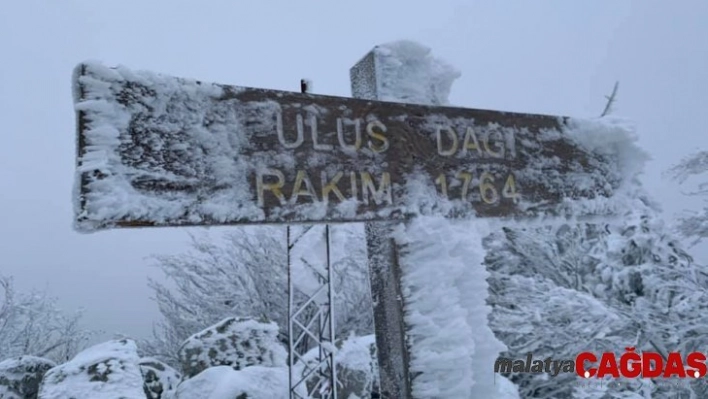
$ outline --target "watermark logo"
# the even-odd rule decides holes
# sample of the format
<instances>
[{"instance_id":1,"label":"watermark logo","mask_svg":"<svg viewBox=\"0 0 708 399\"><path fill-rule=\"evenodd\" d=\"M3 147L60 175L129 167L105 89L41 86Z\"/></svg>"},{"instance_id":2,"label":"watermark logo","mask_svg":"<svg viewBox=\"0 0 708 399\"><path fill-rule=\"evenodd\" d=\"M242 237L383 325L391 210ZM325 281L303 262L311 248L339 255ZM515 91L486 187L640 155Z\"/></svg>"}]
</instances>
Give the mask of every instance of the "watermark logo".
<instances>
[{"instance_id":1,"label":"watermark logo","mask_svg":"<svg viewBox=\"0 0 708 399\"><path fill-rule=\"evenodd\" d=\"M526 359L522 360L521 359L515 360L501 357L496 360L494 366L494 372L507 374L516 373L547 373L552 376L556 376L561 373L570 373L575 371L575 360L555 360L549 357L543 360L534 359L532 353L527 353Z\"/></svg>"},{"instance_id":2,"label":"watermark logo","mask_svg":"<svg viewBox=\"0 0 708 399\"><path fill-rule=\"evenodd\" d=\"M671 352L665 359L661 354L654 352L636 352L635 347L627 347L619 357L614 353L610 352L603 353L599 356L591 352L581 352L573 359L558 360L550 357L542 360L534 358L532 353L528 353L525 359L512 359L500 357L495 361L494 372L507 374L518 373L546 373L553 377L563 373L573 373L585 379L602 379L606 377L631 379L636 378L701 378L705 376L708 370L706 363L706 354L699 352L688 353L684 356L677 352Z\"/></svg>"}]
</instances>

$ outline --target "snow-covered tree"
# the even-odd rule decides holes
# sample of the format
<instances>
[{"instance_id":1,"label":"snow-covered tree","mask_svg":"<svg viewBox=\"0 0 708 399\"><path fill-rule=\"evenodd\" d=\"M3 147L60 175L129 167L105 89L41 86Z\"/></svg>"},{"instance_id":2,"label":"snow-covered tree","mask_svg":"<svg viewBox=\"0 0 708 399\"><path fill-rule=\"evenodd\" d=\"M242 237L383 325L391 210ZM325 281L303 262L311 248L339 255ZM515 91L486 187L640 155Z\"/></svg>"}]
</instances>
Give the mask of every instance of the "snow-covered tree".
<instances>
[{"instance_id":1,"label":"snow-covered tree","mask_svg":"<svg viewBox=\"0 0 708 399\"><path fill-rule=\"evenodd\" d=\"M705 180L690 184L695 188L686 193L691 196L698 196L703 197L706 202L703 208L697 211L689 211L678 219L676 227L682 236L693 239L693 245L708 237L708 180ZM686 184L693 177L703 178L708 177L708 151L700 151L686 157L667 171L667 174L682 184Z\"/></svg>"},{"instance_id":2,"label":"snow-covered tree","mask_svg":"<svg viewBox=\"0 0 708 399\"><path fill-rule=\"evenodd\" d=\"M272 229L263 228L250 230L247 235L237 231L223 235L223 244L213 240L207 235L191 237L191 252L175 255L158 255L154 258L171 284L150 280L163 320L155 330L154 339L147 349L149 354L169 361L174 365L179 347L189 336L229 316L248 316L273 320L282 326L286 315L287 296L285 291L287 278L284 265L284 247L277 239Z\"/></svg>"},{"instance_id":3,"label":"snow-covered tree","mask_svg":"<svg viewBox=\"0 0 708 399\"><path fill-rule=\"evenodd\" d=\"M523 357L529 351L538 357L571 358L583 351L620 353L628 346L635 346L639 350L658 352L665 356L670 351L689 352L708 344L704 326L708 323L704 307L708 297L705 270L692 262L692 258L682 250L680 243L669 234L654 205L645 198L639 197L636 207L619 216L616 222L603 225L560 225L542 228L522 229L507 229L488 238L487 245L490 250L487 263L492 275L490 279L490 302L494 307L491 322L493 329L509 348L509 356ZM522 397L547 398L571 394L573 385L556 378L524 374L511 376L520 387ZM647 385L608 386L601 398L619 397L647 389ZM676 393L680 387L656 383L655 393ZM695 385L696 393L701 398L700 386Z\"/></svg>"},{"instance_id":4,"label":"snow-covered tree","mask_svg":"<svg viewBox=\"0 0 708 399\"><path fill-rule=\"evenodd\" d=\"M628 314L635 323L640 326L645 341L653 350L662 354L665 360L668 352L679 352L684 354L702 350L708 343L708 311L708 269L701 265L694 263L691 256L684 251L681 244L673 235L662 220L655 214L641 213L636 211L624 218L624 228L620 230L622 238L618 241L624 245L617 245L609 251L609 259L622 259L614 262L629 272L614 273L615 280L619 282L617 291L623 294L628 293L630 285L634 286L632 309ZM701 381L691 380L691 388L697 398L708 397L708 387ZM658 392L675 393L681 388L668 384L657 384Z\"/></svg>"},{"instance_id":5,"label":"snow-covered tree","mask_svg":"<svg viewBox=\"0 0 708 399\"><path fill-rule=\"evenodd\" d=\"M176 366L178 349L189 336L228 317L247 317L275 322L279 327L282 339L287 339L287 258L285 229L267 226L242 228L224 233L219 240L208 234L191 236L191 249L185 253L174 255L159 255L155 257L156 264L165 274L167 282L150 281L163 319L156 327L152 339L142 345L146 353ZM370 333L373 329L372 314L361 309L371 309L364 244L357 242L357 234L350 225L333 228L332 238L336 296L336 328L339 334L354 332L358 334ZM292 262L299 268L297 272L300 281L314 262L303 261L321 240L317 235L310 242L298 244L301 249L294 252Z\"/></svg>"},{"instance_id":6,"label":"snow-covered tree","mask_svg":"<svg viewBox=\"0 0 708 399\"><path fill-rule=\"evenodd\" d=\"M522 359L530 352L537 358L574 359L579 352L588 351L604 352L622 350L633 337L630 322L616 311L587 291L585 277L601 260L594 256L595 249L601 245L600 232L595 226L560 226L531 229L507 229L488 238L489 255L486 262L490 271L490 303L494 308L490 318L490 325L497 336L509 347L505 357ZM514 374L509 377L518 385L521 398L538 398L570 397L576 379L574 375L560 374L555 377L530 374Z\"/></svg>"},{"instance_id":7,"label":"snow-covered tree","mask_svg":"<svg viewBox=\"0 0 708 399\"><path fill-rule=\"evenodd\" d=\"M15 290L12 278L0 275L0 355L4 358L8 358L26 355L42 357L52 360L58 363L68 360L84 347L95 332L84 329L81 324L82 310L74 313L64 313L57 305L57 299L50 296L45 292L33 291L26 293L19 293Z\"/></svg>"},{"instance_id":8,"label":"snow-covered tree","mask_svg":"<svg viewBox=\"0 0 708 399\"><path fill-rule=\"evenodd\" d=\"M531 351L536 357L571 358L583 351L620 353L629 345L640 351L660 352L665 358L670 351L689 352L706 345L705 327L708 323L704 307L708 297L707 270L695 264L661 219L659 207L645 194L637 175L638 168L625 169L627 202L624 210L604 224L559 224L542 228L508 228L487 238L486 243L489 253L486 262L491 273L489 302L495 307L489 322L500 339L508 346L508 357L522 356ZM557 378L544 375L518 374L510 377L519 385L521 396L538 398L575 397L604 399L615 398L663 397L693 393L692 397L708 397L706 387L695 382L688 385L656 384L651 381L631 380L629 384L613 384L602 387L580 386ZM708 152L689 157L670 171L681 183L691 176L708 171ZM682 220L679 228L684 235L700 238L708 234L708 208L705 214ZM617 98L617 83L601 116L609 115ZM706 182L695 194L708 194ZM627 153L630 158L640 155Z\"/></svg>"}]
</instances>

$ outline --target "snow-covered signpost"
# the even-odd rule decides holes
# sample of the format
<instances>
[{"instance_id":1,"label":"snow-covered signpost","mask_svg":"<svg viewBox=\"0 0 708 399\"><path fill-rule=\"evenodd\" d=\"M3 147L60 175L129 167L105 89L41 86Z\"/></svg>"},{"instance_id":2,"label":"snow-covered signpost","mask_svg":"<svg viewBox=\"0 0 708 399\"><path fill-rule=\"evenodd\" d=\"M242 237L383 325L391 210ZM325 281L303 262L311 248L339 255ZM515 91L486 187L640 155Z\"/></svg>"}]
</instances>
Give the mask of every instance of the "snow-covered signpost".
<instances>
[{"instance_id":1,"label":"snow-covered signpost","mask_svg":"<svg viewBox=\"0 0 708 399\"><path fill-rule=\"evenodd\" d=\"M493 217L516 219L573 214L580 208L595 213L612 212L610 198L621 185L621 174L583 138L593 126L567 118L449 107L444 103L457 72L427 57L426 49L408 42L376 49L352 69L353 99L215 84L87 63L77 66L74 77L74 91L78 122L78 159L75 198L76 230L88 232L110 228L356 222L368 222L377 341L381 368L381 389L396 398L412 398L401 296L395 251L388 237L392 221L411 221L417 216L454 218Z\"/></svg>"},{"instance_id":2,"label":"snow-covered signpost","mask_svg":"<svg viewBox=\"0 0 708 399\"><path fill-rule=\"evenodd\" d=\"M213 84L91 64L82 64L76 71L79 172L76 196L76 226L79 231L126 227L351 222L403 220L418 214L437 214L449 216L534 216L556 210L558 204L569 198L609 197L617 183L615 174L599 155L584 150L563 132L569 122L560 117L354 99Z\"/></svg>"}]
</instances>

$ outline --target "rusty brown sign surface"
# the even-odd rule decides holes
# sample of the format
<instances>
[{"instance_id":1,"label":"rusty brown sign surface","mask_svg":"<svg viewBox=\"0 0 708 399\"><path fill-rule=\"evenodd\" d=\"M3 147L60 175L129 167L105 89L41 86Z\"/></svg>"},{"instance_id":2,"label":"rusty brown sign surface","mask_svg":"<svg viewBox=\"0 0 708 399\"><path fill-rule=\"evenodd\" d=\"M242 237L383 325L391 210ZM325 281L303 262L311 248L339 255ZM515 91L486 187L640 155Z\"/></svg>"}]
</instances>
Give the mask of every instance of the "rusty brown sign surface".
<instances>
[{"instance_id":1,"label":"rusty brown sign surface","mask_svg":"<svg viewBox=\"0 0 708 399\"><path fill-rule=\"evenodd\" d=\"M83 231L114 227L138 226L367 221L401 219L414 214L474 215L482 217L536 215L549 211L566 198L610 197L620 181L604 159L584 148L568 134L573 121L567 118L449 107L423 106L222 85L93 64L80 64L74 73L74 96L78 121L78 157L75 199L76 227Z\"/></svg>"}]
</instances>

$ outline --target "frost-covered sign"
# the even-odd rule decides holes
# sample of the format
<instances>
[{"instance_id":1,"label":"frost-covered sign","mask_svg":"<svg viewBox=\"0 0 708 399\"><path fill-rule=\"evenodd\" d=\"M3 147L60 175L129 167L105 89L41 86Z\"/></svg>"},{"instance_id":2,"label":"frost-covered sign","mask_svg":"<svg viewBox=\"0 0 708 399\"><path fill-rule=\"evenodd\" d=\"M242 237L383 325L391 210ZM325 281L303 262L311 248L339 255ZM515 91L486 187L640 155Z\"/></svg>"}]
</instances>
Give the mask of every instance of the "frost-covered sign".
<instances>
[{"instance_id":1,"label":"frost-covered sign","mask_svg":"<svg viewBox=\"0 0 708 399\"><path fill-rule=\"evenodd\" d=\"M566 198L610 197L621 179L598 154L584 148L574 137L575 121L566 118L470 109L403 104L221 85L93 64L80 64L74 73L74 93L78 119L78 165L76 191L76 226L80 230L135 226L368 221L402 219L415 214L498 216L533 216L554 210Z\"/></svg>"}]
</instances>

